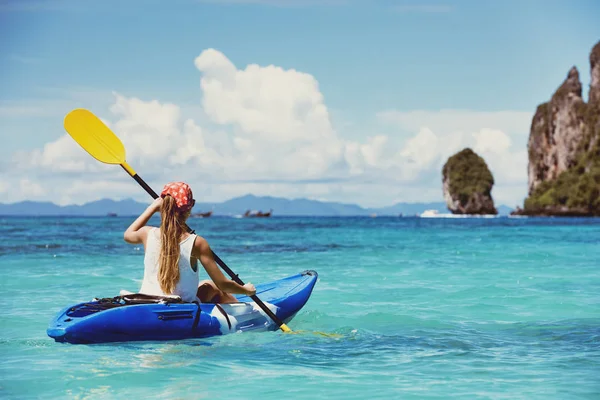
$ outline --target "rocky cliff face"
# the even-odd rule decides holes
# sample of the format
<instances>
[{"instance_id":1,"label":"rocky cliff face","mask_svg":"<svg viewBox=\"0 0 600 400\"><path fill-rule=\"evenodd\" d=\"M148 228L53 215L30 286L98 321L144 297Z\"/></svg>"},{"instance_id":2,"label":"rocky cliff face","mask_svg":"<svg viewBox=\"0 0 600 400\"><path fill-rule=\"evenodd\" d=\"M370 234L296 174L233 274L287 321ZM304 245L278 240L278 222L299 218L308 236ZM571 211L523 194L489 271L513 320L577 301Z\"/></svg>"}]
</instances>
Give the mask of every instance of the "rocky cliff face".
<instances>
[{"instance_id":1,"label":"rocky cliff face","mask_svg":"<svg viewBox=\"0 0 600 400\"><path fill-rule=\"evenodd\" d=\"M550 102L541 104L537 109L532 122L530 135L528 144L529 156L528 174L530 195L543 181L556 179L563 172L573 166L576 160L576 152L584 135L584 115L583 110L585 104L582 98L582 87L577 69L573 67L569 72L567 78L553 96Z\"/></svg>"},{"instance_id":2,"label":"rocky cliff face","mask_svg":"<svg viewBox=\"0 0 600 400\"><path fill-rule=\"evenodd\" d=\"M595 150L596 161L600 163L600 80L600 40L592 50L590 57L591 77L589 93L589 102L586 117L586 121L589 126L589 143L587 148L584 148L584 151L592 152Z\"/></svg>"},{"instance_id":3,"label":"rocky cliff face","mask_svg":"<svg viewBox=\"0 0 600 400\"><path fill-rule=\"evenodd\" d=\"M590 85L589 100L590 105L593 104L600 105L600 41L594 47L590 55L591 79Z\"/></svg>"},{"instance_id":4,"label":"rocky cliff face","mask_svg":"<svg viewBox=\"0 0 600 400\"><path fill-rule=\"evenodd\" d=\"M443 193L448 207L451 212L455 214L497 214L491 194L494 181L493 177L484 160L470 149L467 148L449 158L443 168Z\"/></svg>"},{"instance_id":5,"label":"rocky cliff face","mask_svg":"<svg viewBox=\"0 0 600 400\"><path fill-rule=\"evenodd\" d=\"M600 215L600 41L593 48L590 56L591 78L589 93L589 102L585 103L582 97L582 89L577 69L573 67L569 72L567 78L554 94L549 102L538 106L532 122L528 145L529 159L528 171L529 185L529 196L525 203L524 214L569 215Z\"/></svg>"}]
</instances>

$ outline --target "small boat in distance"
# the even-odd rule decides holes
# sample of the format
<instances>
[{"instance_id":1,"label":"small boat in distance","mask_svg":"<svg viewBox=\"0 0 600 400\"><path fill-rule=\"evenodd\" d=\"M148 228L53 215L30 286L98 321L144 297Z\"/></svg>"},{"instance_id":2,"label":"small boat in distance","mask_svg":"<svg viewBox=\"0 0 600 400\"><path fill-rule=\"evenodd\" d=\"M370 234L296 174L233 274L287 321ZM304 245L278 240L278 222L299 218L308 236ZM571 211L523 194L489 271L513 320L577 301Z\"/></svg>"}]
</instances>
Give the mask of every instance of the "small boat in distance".
<instances>
[{"instance_id":1,"label":"small boat in distance","mask_svg":"<svg viewBox=\"0 0 600 400\"><path fill-rule=\"evenodd\" d=\"M438 212L438 210L426 210L417 216L424 218L455 218L453 219L460 218L493 218L497 216L493 215L483 215L463 214L441 213Z\"/></svg>"},{"instance_id":2,"label":"small boat in distance","mask_svg":"<svg viewBox=\"0 0 600 400\"><path fill-rule=\"evenodd\" d=\"M192 214L192 217L207 218L211 216L213 212L212 209L211 211L205 212L203 212Z\"/></svg>"},{"instance_id":3,"label":"small boat in distance","mask_svg":"<svg viewBox=\"0 0 600 400\"><path fill-rule=\"evenodd\" d=\"M264 213L260 211L255 211L247 210L243 215L244 218L261 217L270 217L272 213L272 209L270 209L269 212L266 212Z\"/></svg>"},{"instance_id":4,"label":"small boat in distance","mask_svg":"<svg viewBox=\"0 0 600 400\"><path fill-rule=\"evenodd\" d=\"M108 212L110 213L107 213L107 217L117 217L117 213L112 212Z\"/></svg>"}]
</instances>

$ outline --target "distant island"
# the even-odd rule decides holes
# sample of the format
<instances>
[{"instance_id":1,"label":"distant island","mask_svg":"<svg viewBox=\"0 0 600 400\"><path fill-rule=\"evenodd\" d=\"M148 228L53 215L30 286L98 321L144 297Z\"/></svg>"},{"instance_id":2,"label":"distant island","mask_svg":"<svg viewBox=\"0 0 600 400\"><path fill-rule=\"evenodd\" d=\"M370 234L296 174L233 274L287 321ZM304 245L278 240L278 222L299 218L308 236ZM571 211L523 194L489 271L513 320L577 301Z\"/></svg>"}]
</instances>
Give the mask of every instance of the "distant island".
<instances>
[{"instance_id":1,"label":"distant island","mask_svg":"<svg viewBox=\"0 0 600 400\"><path fill-rule=\"evenodd\" d=\"M242 216L248 210L272 210L272 216L397 216L413 216L421 214L428 210L437 210L441 212L449 212L445 202L414 203L398 203L387 207L375 208L364 208L359 205L334 202L327 202L305 199L289 199L267 196L258 197L250 194L218 203L197 203L192 211L195 214L211 210L213 216ZM0 203L0 215L5 216L105 216L109 215L128 216L138 215L147 207L150 202L144 203L135 201L131 199L121 200L104 199L80 205L71 205L61 206L48 202L42 202L26 201L9 204ZM508 215L513 208L501 205L498 209L500 215Z\"/></svg>"},{"instance_id":2,"label":"distant island","mask_svg":"<svg viewBox=\"0 0 600 400\"><path fill-rule=\"evenodd\" d=\"M450 157L445 164L442 171L443 178L442 180L444 197L449 210L454 214L469 215L494 215L498 213L495 207L491 194L492 188L494 184L494 178L484 159L469 148L466 148Z\"/></svg>"}]
</instances>

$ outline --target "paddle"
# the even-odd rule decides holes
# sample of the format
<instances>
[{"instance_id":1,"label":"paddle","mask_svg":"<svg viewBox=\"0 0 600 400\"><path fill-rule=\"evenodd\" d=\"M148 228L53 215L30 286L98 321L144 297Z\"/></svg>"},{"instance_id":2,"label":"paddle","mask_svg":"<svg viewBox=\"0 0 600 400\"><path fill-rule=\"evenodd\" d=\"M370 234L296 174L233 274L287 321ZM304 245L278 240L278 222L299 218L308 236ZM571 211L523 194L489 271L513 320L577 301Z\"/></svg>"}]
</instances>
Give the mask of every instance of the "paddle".
<instances>
[{"instance_id":1,"label":"paddle","mask_svg":"<svg viewBox=\"0 0 600 400\"><path fill-rule=\"evenodd\" d=\"M109 164L118 164L149 194L155 199L159 196L152 189L134 170L125 160L125 149L123 144L117 136L97 117L90 111L83 109L75 109L66 115L64 122L64 127L71 137L93 157L101 162ZM254 301L278 326L282 331L288 333L292 332L290 328L282 321L255 295L251 296ZM213 256L218 265L230 276L232 280L241 285L244 285L243 281L213 252ZM186 224L185 228L192 234L194 231Z\"/></svg>"}]
</instances>

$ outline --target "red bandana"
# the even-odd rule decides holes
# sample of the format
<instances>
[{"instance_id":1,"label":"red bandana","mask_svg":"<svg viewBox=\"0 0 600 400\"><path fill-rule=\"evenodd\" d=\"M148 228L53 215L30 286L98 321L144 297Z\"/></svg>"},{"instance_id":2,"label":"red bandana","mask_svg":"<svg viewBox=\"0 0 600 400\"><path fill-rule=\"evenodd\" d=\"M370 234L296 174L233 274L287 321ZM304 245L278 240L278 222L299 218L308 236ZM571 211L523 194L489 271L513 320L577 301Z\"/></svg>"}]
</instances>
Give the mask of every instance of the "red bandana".
<instances>
[{"instance_id":1,"label":"red bandana","mask_svg":"<svg viewBox=\"0 0 600 400\"><path fill-rule=\"evenodd\" d=\"M184 212L191 210L195 203L192 192L191 188L186 183L182 182L173 182L166 184L161 193L161 198L163 198L167 195L171 196L176 202L177 207L179 211Z\"/></svg>"}]
</instances>

